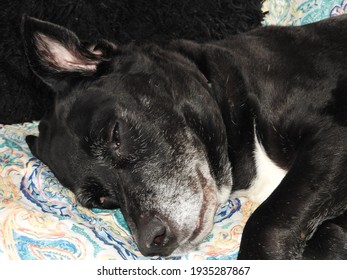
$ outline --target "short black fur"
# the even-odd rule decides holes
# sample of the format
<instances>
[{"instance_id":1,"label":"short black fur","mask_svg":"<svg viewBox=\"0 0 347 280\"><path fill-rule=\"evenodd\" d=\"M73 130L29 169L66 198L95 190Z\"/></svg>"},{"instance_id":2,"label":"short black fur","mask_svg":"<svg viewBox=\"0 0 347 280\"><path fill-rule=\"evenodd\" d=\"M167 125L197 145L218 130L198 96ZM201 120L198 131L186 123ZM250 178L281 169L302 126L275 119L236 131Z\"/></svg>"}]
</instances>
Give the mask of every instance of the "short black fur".
<instances>
[{"instance_id":1,"label":"short black fur","mask_svg":"<svg viewBox=\"0 0 347 280\"><path fill-rule=\"evenodd\" d=\"M258 145L262 147L269 160L284 172L283 176L247 221L241 240L239 259L342 259L346 257L347 166L346 83L347 15L299 27L264 27L220 41L201 43L184 40L173 41L168 47L156 46L114 45L112 54L105 60L96 57L105 57L113 44L107 42L96 51L83 44L67 29L61 38L51 38L61 27L31 18L24 18L22 30L29 61L33 71L56 92L55 109L41 121L39 138L28 137L28 143L33 154L47 164L62 183L73 191L82 205L110 208L121 207L141 253L147 256L158 255L166 256L181 250L197 246L212 228L214 215L218 205L228 199L230 191L251 190L258 176L269 175L257 167L265 162L257 162ZM37 37L52 48L45 52L39 47ZM115 127L117 138L113 137Z\"/></svg>"}]
</instances>

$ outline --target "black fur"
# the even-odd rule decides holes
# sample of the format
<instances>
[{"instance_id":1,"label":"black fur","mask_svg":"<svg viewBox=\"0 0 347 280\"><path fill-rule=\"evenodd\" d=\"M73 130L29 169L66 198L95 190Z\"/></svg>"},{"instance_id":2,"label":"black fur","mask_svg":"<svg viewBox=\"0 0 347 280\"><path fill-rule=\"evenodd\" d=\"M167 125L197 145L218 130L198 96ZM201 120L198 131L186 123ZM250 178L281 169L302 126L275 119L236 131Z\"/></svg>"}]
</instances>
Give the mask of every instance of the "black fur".
<instances>
[{"instance_id":1,"label":"black fur","mask_svg":"<svg viewBox=\"0 0 347 280\"><path fill-rule=\"evenodd\" d=\"M29 18L24 19L22 30L29 62L34 72L57 93L54 111L40 122L40 134L38 138L28 137L28 143L33 154L45 162L64 185L74 191L82 204L88 207L121 207L141 252L145 255L169 255L176 250L197 245L211 229L214 211L228 190L249 189L258 174L254 157L255 137L261 143L270 159L288 172L272 193L252 214L244 229L239 255L239 259L261 259L346 258L347 169L346 84L347 15L300 27L264 27L220 41L208 43L198 43L184 40L174 41L166 49L156 46L114 45L105 41L96 49L80 42L74 34L58 26ZM55 50L70 54L68 59Z\"/></svg>"},{"instance_id":2,"label":"black fur","mask_svg":"<svg viewBox=\"0 0 347 280\"><path fill-rule=\"evenodd\" d=\"M204 41L223 38L229 35L249 30L260 25L263 15L261 11L262 0L224 0L220 1L210 0L179 0L175 1L167 0L154 1L140 0L131 1L125 0L88 1L54 0L41 1L31 0L2 0L0 5L0 123L8 124L41 119L44 113L48 111L52 104L54 95L51 90L40 81L29 69L26 63L21 40L19 26L22 14L26 14L62 25L76 32L82 40L95 40L103 38L115 42L123 44L133 42L140 44L146 42L152 42L163 43L176 38L183 38Z\"/></svg>"}]
</instances>

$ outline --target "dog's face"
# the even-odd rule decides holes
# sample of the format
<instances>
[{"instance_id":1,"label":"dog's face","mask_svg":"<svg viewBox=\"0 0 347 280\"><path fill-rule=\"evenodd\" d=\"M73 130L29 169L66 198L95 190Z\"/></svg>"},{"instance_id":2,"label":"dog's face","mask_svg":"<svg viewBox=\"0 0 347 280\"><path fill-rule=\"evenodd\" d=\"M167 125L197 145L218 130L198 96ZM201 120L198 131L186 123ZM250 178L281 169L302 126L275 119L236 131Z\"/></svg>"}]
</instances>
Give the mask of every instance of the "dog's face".
<instances>
[{"instance_id":1,"label":"dog's face","mask_svg":"<svg viewBox=\"0 0 347 280\"><path fill-rule=\"evenodd\" d=\"M47 164L62 183L73 191L81 204L87 207L112 208L120 207L128 223L141 252L145 255L169 255L175 250L179 252L199 244L212 228L214 214L219 204L226 200L231 188L230 165L227 155L226 132L218 106L211 96L207 81L195 65L176 52L165 51L157 47L116 46L106 41L100 41L93 44L82 44L74 33L58 26L30 18L24 18L22 28L26 53L32 70L56 92L54 111L40 122L40 137L29 137L27 141L34 155Z\"/></svg>"}]
</instances>

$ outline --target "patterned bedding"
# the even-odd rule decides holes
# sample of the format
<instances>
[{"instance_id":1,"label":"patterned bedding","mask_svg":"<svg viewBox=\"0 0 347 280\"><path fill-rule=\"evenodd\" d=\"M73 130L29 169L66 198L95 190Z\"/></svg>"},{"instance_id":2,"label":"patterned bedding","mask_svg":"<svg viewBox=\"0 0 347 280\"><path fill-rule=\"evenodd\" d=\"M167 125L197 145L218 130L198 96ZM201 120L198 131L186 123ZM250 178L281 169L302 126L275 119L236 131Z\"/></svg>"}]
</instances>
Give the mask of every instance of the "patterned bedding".
<instances>
[{"instance_id":1,"label":"patterned bedding","mask_svg":"<svg viewBox=\"0 0 347 280\"><path fill-rule=\"evenodd\" d=\"M80 206L71 192L61 186L47 166L32 156L25 142L25 136L31 134L37 134L37 122L7 126L0 124L0 259L146 259L139 252L120 211L114 210L87 209ZM172 256L171 259L236 259L240 240L244 224L257 205L243 197L230 197L229 201L219 209L215 217L215 225L213 230L205 239L203 243L197 250L182 256ZM263 24L299 25L320 20L327 17L347 13L347 0L266 0L263 6L264 11L269 11Z\"/></svg>"}]
</instances>

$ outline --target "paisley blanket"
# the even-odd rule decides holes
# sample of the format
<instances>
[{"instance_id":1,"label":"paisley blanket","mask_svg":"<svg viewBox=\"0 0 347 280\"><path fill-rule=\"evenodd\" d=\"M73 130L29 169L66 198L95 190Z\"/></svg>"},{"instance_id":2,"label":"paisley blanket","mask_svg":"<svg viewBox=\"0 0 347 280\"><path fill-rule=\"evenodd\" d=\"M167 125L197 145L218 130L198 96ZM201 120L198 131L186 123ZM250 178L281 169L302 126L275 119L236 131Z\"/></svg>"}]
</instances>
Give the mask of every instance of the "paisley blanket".
<instances>
[{"instance_id":1,"label":"paisley blanket","mask_svg":"<svg viewBox=\"0 0 347 280\"><path fill-rule=\"evenodd\" d=\"M80 206L71 192L60 185L47 166L32 156L25 142L25 136L31 134L37 134L37 122L8 126L0 124L0 259L146 259L139 252L120 211L114 210L87 209ZM213 230L205 239L203 243L197 250L182 256L172 256L171 259L236 259L241 235L245 223L247 219L257 206L246 198L230 197L229 201L219 209L215 217L215 225ZM268 12L263 24L299 25L308 23L347 12L347 0L266 0L263 6L263 10Z\"/></svg>"}]
</instances>

